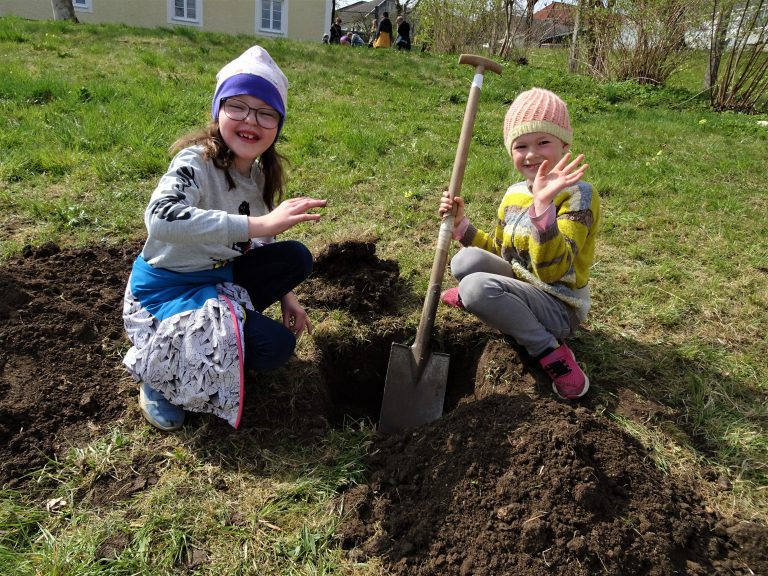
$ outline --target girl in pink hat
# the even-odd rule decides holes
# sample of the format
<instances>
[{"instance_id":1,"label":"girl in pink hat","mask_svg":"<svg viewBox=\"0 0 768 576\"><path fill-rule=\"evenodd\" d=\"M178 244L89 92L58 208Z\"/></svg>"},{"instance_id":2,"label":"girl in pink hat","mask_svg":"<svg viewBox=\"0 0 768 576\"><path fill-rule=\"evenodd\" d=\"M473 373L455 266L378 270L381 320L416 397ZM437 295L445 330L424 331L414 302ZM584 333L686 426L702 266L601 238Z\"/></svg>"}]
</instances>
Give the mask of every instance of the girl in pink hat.
<instances>
[{"instance_id":1,"label":"girl in pink hat","mask_svg":"<svg viewBox=\"0 0 768 576\"><path fill-rule=\"evenodd\" d=\"M572 160L569 150L573 137L566 104L555 94L539 87L520 94L510 106L504 121L504 143L516 169L525 179L508 188L498 209L496 226L490 233L477 228L467 219L463 198L455 197L452 203L445 192L439 208L441 215L455 208L454 238L464 246L451 260L451 271L459 281L458 287L447 290L440 296L444 304L465 309L492 327L511 337L539 362L551 379L554 392L563 399L577 399L588 391L589 381L565 341L585 319L590 306L588 282L600 217L600 201L597 193L582 177L588 166L582 154Z\"/></svg>"},{"instance_id":2,"label":"girl in pink hat","mask_svg":"<svg viewBox=\"0 0 768 576\"><path fill-rule=\"evenodd\" d=\"M186 411L213 413L237 428L241 418L245 390L244 369L271 370L286 362L293 353L298 335L312 330L311 321L292 290L312 272L312 255L302 243L275 238L297 224L321 218L313 209L324 207L325 200L302 197L281 201L284 190L284 160L275 147L287 113L288 80L266 50L255 45L219 70L211 108L212 122L203 129L180 139L172 146L176 154L152 194L144 215L148 235L142 250L135 261L125 291L123 320L132 345L123 362L139 385L139 407L147 422L162 430L176 430L183 425ZM280 322L261 313L275 301L281 304L282 316Z\"/></svg>"}]
</instances>

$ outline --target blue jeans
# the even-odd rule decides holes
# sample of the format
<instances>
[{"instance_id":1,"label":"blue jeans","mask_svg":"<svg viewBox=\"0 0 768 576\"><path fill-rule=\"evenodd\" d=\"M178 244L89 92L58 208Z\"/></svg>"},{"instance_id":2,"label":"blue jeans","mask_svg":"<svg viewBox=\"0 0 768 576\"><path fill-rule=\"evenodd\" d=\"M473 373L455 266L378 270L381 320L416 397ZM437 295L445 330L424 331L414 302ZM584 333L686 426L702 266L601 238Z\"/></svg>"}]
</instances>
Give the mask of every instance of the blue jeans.
<instances>
[{"instance_id":1,"label":"blue jeans","mask_svg":"<svg viewBox=\"0 0 768 576\"><path fill-rule=\"evenodd\" d=\"M284 364L294 352L296 341L294 334L281 323L261 314L265 309L279 300L308 277L312 270L313 258L308 249L298 241L280 241L253 249L234 261L233 282L247 290L256 311L247 311L244 326L244 367L255 370L271 370Z\"/></svg>"}]
</instances>

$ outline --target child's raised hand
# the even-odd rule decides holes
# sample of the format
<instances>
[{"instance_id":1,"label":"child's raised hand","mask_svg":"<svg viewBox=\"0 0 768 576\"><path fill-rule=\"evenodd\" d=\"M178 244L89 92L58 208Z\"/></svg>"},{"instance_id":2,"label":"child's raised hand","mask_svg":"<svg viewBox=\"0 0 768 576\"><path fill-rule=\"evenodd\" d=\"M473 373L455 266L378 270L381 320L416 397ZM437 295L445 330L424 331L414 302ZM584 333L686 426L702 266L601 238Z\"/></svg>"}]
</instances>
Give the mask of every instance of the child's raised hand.
<instances>
[{"instance_id":1,"label":"child's raised hand","mask_svg":"<svg viewBox=\"0 0 768 576\"><path fill-rule=\"evenodd\" d=\"M441 216L443 216L452 210L455 204L456 210L454 217L454 227L462 221L465 216L465 205L463 199L457 195L451 201L449 191L444 191L440 202L440 206L438 211Z\"/></svg>"},{"instance_id":2,"label":"child's raised hand","mask_svg":"<svg viewBox=\"0 0 768 576\"><path fill-rule=\"evenodd\" d=\"M321 219L321 214L308 212L310 210L326 206L328 201L306 197L298 197L283 201L269 214L259 217L249 217L249 237L256 237L275 236L299 223L309 221L315 221Z\"/></svg>"},{"instance_id":3,"label":"child's raised hand","mask_svg":"<svg viewBox=\"0 0 768 576\"><path fill-rule=\"evenodd\" d=\"M537 214L542 213L562 190L577 183L582 177L589 164L582 164L585 155L581 154L569 163L571 153L566 153L563 157L554 167L550 169L548 160L543 161L533 182L532 190Z\"/></svg>"}]
</instances>

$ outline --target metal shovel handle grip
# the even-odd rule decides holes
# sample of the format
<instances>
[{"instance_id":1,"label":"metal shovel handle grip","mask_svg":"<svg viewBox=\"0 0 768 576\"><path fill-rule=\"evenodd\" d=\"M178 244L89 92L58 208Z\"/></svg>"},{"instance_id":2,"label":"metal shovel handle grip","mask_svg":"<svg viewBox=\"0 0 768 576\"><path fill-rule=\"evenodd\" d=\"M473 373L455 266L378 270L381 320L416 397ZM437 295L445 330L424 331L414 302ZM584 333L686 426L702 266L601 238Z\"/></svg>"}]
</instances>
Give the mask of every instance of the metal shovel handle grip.
<instances>
[{"instance_id":1,"label":"metal shovel handle grip","mask_svg":"<svg viewBox=\"0 0 768 576\"><path fill-rule=\"evenodd\" d=\"M415 341L412 348L417 365L422 367L429 354L429 341L434 325L435 317L440 295L442 281L447 263L449 249L452 238L454 221L454 212L445 215L441 223L437 242L437 246L429 281L429 286L422 311L420 322ZM502 71L501 65L489 59L476 55L462 54L459 59L459 64L467 64L475 67L475 73L468 97L448 191L451 199L460 194L480 95L485 71L490 70L500 75Z\"/></svg>"}]
</instances>

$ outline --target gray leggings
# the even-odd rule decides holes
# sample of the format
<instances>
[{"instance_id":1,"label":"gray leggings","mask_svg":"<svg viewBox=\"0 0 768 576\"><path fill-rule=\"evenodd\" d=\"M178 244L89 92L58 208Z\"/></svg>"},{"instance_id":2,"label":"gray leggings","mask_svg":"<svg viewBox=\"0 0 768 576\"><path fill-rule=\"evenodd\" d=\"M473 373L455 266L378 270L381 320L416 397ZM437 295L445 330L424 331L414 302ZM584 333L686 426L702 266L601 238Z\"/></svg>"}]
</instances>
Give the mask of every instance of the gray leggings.
<instances>
[{"instance_id":1,"label":"gray leggings","mask_svg":"<svg viewBox=\"0 0 768 576\"><path fill-rule=\"evenodd\" d=\"M528 283L514 278L510 264L499 256L477 247L467 247L458 251L451 260L451 271L459 281L459 294L465 309L490 326L511 337L533 357L537 357L549 349L557 347L557 341L567 338L577 326L577 320L567 304Z\"/></svg>"}]
</instances>

